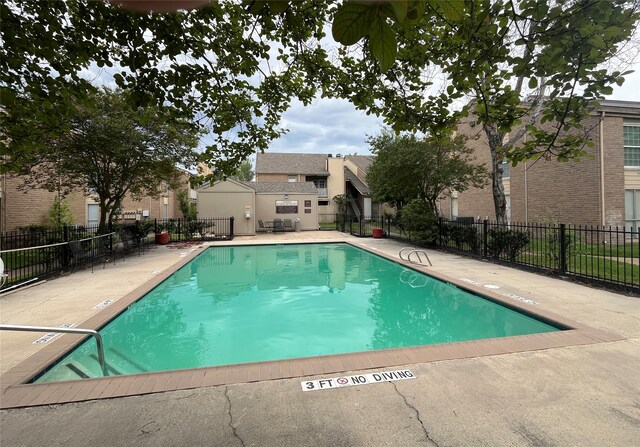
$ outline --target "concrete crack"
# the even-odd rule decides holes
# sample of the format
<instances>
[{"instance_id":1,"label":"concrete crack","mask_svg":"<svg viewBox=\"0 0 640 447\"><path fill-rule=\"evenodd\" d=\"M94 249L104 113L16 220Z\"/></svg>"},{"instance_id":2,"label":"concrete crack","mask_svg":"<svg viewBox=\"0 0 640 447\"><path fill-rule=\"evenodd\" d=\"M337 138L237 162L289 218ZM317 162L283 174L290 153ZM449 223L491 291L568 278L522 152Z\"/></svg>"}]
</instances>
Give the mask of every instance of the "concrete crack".
<instances>
[{"instance_id":1,"label":"concrete crack","mask_svg":"<svg viewBox=\"0 0 640 447\"><path fill-rule=\"evenodd\" d=\"M405 404L415 412L418 420L428 441L435 446L438 447L438 445L430 436L422 420L419 412L414 406L409 403L407 399L398 389L395 382L389 382L394 388L397 393L403 400Z\"/></svg>"},{"instance_id":2,"label":"concrete crack","mask_svg":"<svg viewBox=\"0 0 640 447\"><path fill-rule=\"evenodd\" d=\"M155 424L156 422L157 421L152 421L145 424L140 428L141 433L140 433L136 436L143 436L151 433L156 432L160 430L160 427L157 427L153 430L145 430L146 427L152 424Z\"/></svg>"},{"instance_id":3,"label":"concrete crack","mask_svg":"<svg viewBox=\"0 0 640 447\"><path fill-rule=\"evenodd\" d=\"M238 435L236 427L233 424L233 417L231 412L232 406L231 401L228 395L228 387L225 387L225 389L224 394L227 400L229 406L228 408L229 422L229 426L232 430L233 431L233 435L240 441L243 447L246 447L245 443L242 438Z\"/></svg>"}]
</instances>

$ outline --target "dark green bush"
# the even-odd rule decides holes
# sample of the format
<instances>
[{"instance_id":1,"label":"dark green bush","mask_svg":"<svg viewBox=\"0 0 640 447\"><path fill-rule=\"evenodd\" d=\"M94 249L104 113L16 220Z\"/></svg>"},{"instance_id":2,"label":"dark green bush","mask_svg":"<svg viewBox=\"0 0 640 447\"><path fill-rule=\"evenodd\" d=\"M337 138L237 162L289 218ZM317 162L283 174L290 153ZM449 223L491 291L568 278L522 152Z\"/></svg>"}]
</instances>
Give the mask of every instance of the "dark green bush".
<instances>
[{"instance_id":1,"label":"dark green bush","mask_svg":"<svg viewBox=\"0 0 640 447\"><path fill-rule=\"evenodd\" d=\"M450 242L454 242L455 248L462 250L469 250L476 253L480 251L481 242L481 238L475 225L451 223L447 223L442 225L442 244L448 247Z\"/></svg>"},{"instance_id":2,"label":"dark green bush","mask_svg":"<svg viewBox=\"0 0 640 447\"><path fill-rule=\"evenodd\" d=\"M423 202L419 200L414 200L404 207L402 210L400 221L401 225L400 227L407 235L410 239L423 244L435 245L438 237L438 224L437 219L432 210Z\"/></svg>"},{"instance_id":3,"label":"dark green bush","mask_svg":"<svg viewBox=\"0 0 640 447\"><path fill-rule=\"evenodd\" d=\"M489 255L495 258L499 258L505 254L511 262L515 262L517 256L529 243L531 238L530 233L526 231L511 230L506 228L494 228L489 231L488 238L488 249Z\"/></svg>"}]
</instances>

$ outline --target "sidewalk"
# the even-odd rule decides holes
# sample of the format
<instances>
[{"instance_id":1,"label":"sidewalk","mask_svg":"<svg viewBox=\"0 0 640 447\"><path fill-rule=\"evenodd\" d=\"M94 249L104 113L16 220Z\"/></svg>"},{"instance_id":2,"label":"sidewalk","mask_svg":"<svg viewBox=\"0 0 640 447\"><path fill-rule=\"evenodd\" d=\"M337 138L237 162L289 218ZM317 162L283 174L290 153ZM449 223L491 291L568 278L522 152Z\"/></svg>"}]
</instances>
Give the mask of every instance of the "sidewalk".
<instances>
[{"instance_id":1,"label":"sidewalk","mask_svg":"<svg viewBox=\"0 0 640 447\"><path fill-rule=\"evenodd\" d=\"M311 378L275 380L53 406L0 411L0 444L13 446L66 445L154 446L158 445L361 446L500 446L521 445L632 446L640 444L640 299L436 251L428 251L435 272L485 288L530 305L623 337L621 341L465 359L406 365L418 378L402 381L302 393L300 382ZM179 260L190 248L157 247L147 254L92 272L84 271L5 296L0 296L0 319L3 323L60 325L64 323L80 323L101 310L92 308L105 299L116 300ZM0 372L6 371L42 347L32 344L39 334L0 332ZM302 232L235 239L232 244L293 240L351 240L349 236L334 232ZM395 257L402 244L388 239L354 239L360 244Z\"/></svg>"}]
</instances>

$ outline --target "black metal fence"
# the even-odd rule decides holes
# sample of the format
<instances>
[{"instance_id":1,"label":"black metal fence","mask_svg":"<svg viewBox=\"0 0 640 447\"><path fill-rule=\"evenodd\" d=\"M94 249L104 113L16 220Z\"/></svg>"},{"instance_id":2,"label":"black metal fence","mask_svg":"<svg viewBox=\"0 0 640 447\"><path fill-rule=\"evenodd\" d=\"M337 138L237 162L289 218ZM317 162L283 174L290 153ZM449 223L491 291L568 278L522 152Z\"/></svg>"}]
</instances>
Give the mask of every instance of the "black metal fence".
<instances>
[{"instance_id":1,"label":"black metal fence","mask_svg":"<svg viewBox=\"0 0 640 447\"><path fill-rule=\"evenodd\" d=\"M603 227L557 224L529 224L513 223L506 225L488 221L477 222L472 218L451 221L439 220L430 225L426 224L417 232L410 232L391 217L358 218L337 215L335 230L362 237L372 236L375 228L383 229L385 236L405 240L423 245L430 245L445 250L537 271L570 277L640 294L640 231L616 227Z\"/></svg>"},{"instance_id":2,"label":"black metal fence","mask_svg":"<svg viewBox=\"0 0 640 447\"><path fill-rule=\"evenodd\" d=\"M156 235L163 233L168 233L170 242L187 241L202 241L229 240L234 238L234 217L228 218L213 218L191 219L184 218L174 219L155 219L153 228Z\"/></svg>"},{"instance_id":3,"label":"black metal fence","mask_svg":"<svg viewBox=\"0 0 640 447\"><path fill-rule=\"evenodd\" d=\"M142 221L127 225L114 225L108 233L99 235L97 226L68 226L57 229L35 228L27 231L7 233L0 235L0 259L2 263L0 274L0 292L8 290L77 269L121 259L130 254L142 254L154 241L154 235L166 233L168 242L199 240L224 240L233 239L233 217L227 218L193 219L168 219L152 221Z\"/></svg>"},{"instance_id":4,"label":"black metal fence","mask_svg":"<svg viewBox=\"0 0 640 447\"><path fill-rule=\"evenodd\" d=\"M336 215L334 229L343 232L347 232L358 237L378 237L378 235L389 234L390 224L391 224L389 219L382 216L356 216L349 214L345 215Z\"/></svg>"},{"instance_id":5,"label":"black metal fence","mask_svg":"<svg viewBox=\"0 0 640 447\"><path fill-rule=\"evenodd\" d=\"M120 235L114 232L99 235L94 232L69 227L65 229L44 231L39 234L30 233L21 238L17 233L0 237L1 250L0 255L3 265L0 281L0 290L4 291L77 269L104 263L118 254L125 254L124 248L116 253L116 248L120 241Z\"/></svg>"}]
</instances>

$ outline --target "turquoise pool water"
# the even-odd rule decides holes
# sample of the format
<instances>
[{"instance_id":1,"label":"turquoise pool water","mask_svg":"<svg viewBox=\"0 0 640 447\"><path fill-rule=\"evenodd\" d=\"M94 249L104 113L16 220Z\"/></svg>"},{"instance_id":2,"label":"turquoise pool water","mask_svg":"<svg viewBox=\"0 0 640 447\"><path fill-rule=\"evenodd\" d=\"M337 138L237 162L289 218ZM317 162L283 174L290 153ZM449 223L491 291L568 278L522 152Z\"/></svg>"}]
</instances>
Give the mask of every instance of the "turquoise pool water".
<instances>
[{"instance_id":1,"label":"turquoise pool water","mask_svg":"<svg viewBox=\"0 0 640 447\"><path fill-rule=\"evenodd\" d=\"M398 264L347 244L299 244L289 245L227 247L209 248L137 302L101 330L110 374L126 374L150 371L159 371L375 350L555 331L559 329L464 291L454 286L405 268ZM70 353L35 382L45 382L102 376L97 360L95 342L92 338Z\"/></svg>"}]
</instances>

